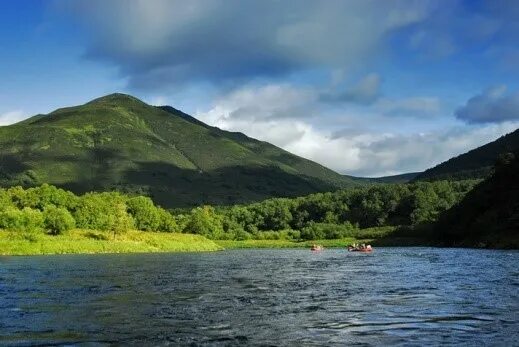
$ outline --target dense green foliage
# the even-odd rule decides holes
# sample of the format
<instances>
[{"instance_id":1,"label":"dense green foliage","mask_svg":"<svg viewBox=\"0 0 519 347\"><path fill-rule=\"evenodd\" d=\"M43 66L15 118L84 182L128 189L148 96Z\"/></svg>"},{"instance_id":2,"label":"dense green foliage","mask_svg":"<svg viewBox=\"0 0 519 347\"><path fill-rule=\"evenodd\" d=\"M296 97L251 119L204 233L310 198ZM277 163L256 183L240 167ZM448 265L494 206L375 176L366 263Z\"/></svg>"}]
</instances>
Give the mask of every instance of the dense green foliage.
<instances>
[{"instance_id":1,"label":"dense green foliage","mask_svg":"<svg viewBox=\"0 0 519 347\"><path fill-rule=\"evenodd\" d=\"M51 235L52 234L57 235L69 230L75 228L75 220L70 212L64 208L60 207L56 207L51 205L45 208L44 213L44 225Z\"/></svg>"},{"instance_id":2,"label":"dense green foliage","mask_svg":"<svg viewBox=\"0 0 519 347\"><path fill-rule=\"evenodd\" d=\"M48 183L78 193L93 191L115 191L148 196L161 206L172 207L191 207L204 204L229 205L236 203L247 203L282 196L293 197L321 191L329 191L358 184L352 178L341 175L318 164L291 154L268 143L249 138L243 134L224 131L207 125L171 107L154 107L128 95L112 94L79 106L59 109L47 115L39 115L14 125L0 127L0 186L8 187L19 185L27 187Z\"/></svg>"},{"instance_id":3,"label":"dense green foliage","mask_svg":"<svg viewBox=\"0 0 519 347\"><path fill-rule=\"evenodd\" d=\"M445 213L436 225L437 230L446 244L451 245L456 245L490 247L500 247L519 248L519 153L514 154L510 153L501 157L492 176L478 185L456 206Z\"/></svg>"},{"instance_id":4,"label":"dense green foliage","mask_svg":"<svg viewBox=\"0 0 519 347\"><path fill-rule=\"evenodd\" d=\"M184 231L197 233L216 239L244 240L249 239L281 239L292 240L337 239L347 237L358 237L361 230L367 228L389 226L417 226L426 225L437 220L440 215L461 200L464 195L478 182L472 180L456 182L443 181L408 184L379 185L368 187L342 190L332 193L319 193L293 199L281 198L266 200L262 202L216 210L208 206L194 209L190 214L179 219Z\"/></svg>"},{"instance_id":5,"label":"dense green foliage","mask_svg":"<svg viewBox=\"0 0 519 347\"><path fill-rule=\"evenodd\" d=\"M470 151L466 153L450 159L445 162L427 170L417 176L414 180L455 180L466 179L485 178L491 173L498 157L502 154L512 152L519 151L519 128L513 132L501 137L494 141Z\"/></svg>"},{"instance_id":6,"label":"dense green foliage","mask_svg":"<svg viewBox=\"0 0 519 347\"><path fill-rule=\"evenodd\" d=\"M162 208L155 206L149 198L141 197L129 197L116 192L94 193L88 193L82 196L77 196L70 192L45 184L39 187L24 189L18 186L8 189L0 189L0 229L27 232L45 232L56 235L77 227L77 228L110 232L115 235L133 229L148 231L159 231L170 232L179 231L175 218Z\"/></svg>"},{"instance_id":7,"label":"dense green foliage","mask_svg":"<svg viewBox=\"0 0 519 347\"><path fill-rule=\"evenodd\" d=\"M207 205L195 208L187 213L174 215L155 205L151 199L141 196L130 197L117 192L89 193L80 196L46 184L39 187L25 189L18 187L0 190L0 228L15 231L30 232L45 231L50 234L61 234L74 228L102 231L113 237L132 229L147 231L180 232L198 234L212 239L231 240L297 240L338 239L350 237L369 238L363 231L367 228L401 225L414 226L426 224L436 221L439 215L459 201L475 185L475 181L450 182L439 181L408 184L378 185L369 187L342 190L332 193L319 193L293 199L283 198L270 199L256 203L217 209Z\"/></svg>"},{"instance_id":8,"label":"dense green foliage","mask_svg":"<svg viewBox=\"0 0 519 347\"><path fill-rule=\"evenodd\" d=\"M186 222L184 229L187 232L198 234L211 238L216 239L220 238L223 231L222 222L222 217L215 212L214 208L207 206L199 207L192 210Z\"/></svg>"}]
</instances>

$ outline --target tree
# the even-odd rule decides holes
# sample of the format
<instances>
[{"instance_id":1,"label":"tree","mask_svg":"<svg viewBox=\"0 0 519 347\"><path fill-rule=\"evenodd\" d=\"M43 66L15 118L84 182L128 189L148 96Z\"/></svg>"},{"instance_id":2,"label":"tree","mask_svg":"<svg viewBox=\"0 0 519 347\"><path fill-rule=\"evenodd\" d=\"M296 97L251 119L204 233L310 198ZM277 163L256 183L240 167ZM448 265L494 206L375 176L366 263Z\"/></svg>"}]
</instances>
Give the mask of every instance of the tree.
<instances>
[{"instance_id":1,"label":"tree","mask_svg":"<svg viewBox=\"0 0 519 347\"><path fill-rule=\"evenodd\" d=\"M8 208L0 213L0 228L9 230L18 231L29 232L38 231L43 228L43 215L41 211L29 208L25 208L21 210L13 208Z\"/></svg>"},{"instance_id":2,"label":"tree","mask_svg":"<svg viewBox=\"0 0 519 347\"><path fill-rule=\"evenodd\" d=\"M125 226L131 218L126 211L125 197L124 197L118 193L111 192L109 193L88 193L80 198L77 206L74 211L73 215L77 225L80 228L98 230L113 231L120 227L115 224L123 222L122 228L127 226Z\"/></svg>"},{"instance_id":3,"label":"tree","mask_svg":"<svg viewBox=\"0 0 519 347\"><path fill-rule=\"evenodd\" d=\"M111 216L113 219L110 229L113 233L114 239L116 235L128 231L134 227L134 221L132 217L127 213L127 208L124 202L118 201L120 202L115 203L114 208L114 212Z\"/></svg>"},{"instance_id":4,"label":"tree","mask_svg":"<svg viewBox=\"0 0 519 347\"><path fill-rule=\"evenodd\" d=\"M137 196L139 197L130 198L127 202L128 211L132 216L135 222L135 225L138 230L149 231L159 231L165 219L164 213L159 210L154 204L150 198L142 196Z\"/></svg>"},{"instance_id":5,"label":"tree","mask_svg":"<svg viewBox=\"0 0 519 347\"><path fill-rule=\"evenodd\" d=\"M14 208L14 206L13 204L10 196L6 190L0 188L0 211L2 211L8 208Z\"/></svg>"},{"instance_id":6,"label":"tree","mask_svg":"<svg viewBox=\"0 0 519 347\"><path fill-rule=\"evenodd\" d=\"M63 208L50 206L45 209L43 214L44 218L44 224L45 228L50 234L57 235L74 228L75 226L75 221L69 211Z\"/></svg>"},{"instance_id":7,"label":"tree","mask_svg":"<svg viewBox=\"0 0 519 347\"><path fill-rule=\"evenodd\" d=\"M222 217L216 213L214 208L210 206L204 206L202 207L198 207L192 210L188 220L184 231L191 233L199 234L213 239L218 239L223 231L222 222Z\"/></svg>"},{"instance_id":8,"label":"tree","mask_svg":"<svg viewBox=\"0 0 519 347\"><path fill-rule=\"evenodd\" d=\"M158 212L160 217L160 226L158 231L167 232L178 232L180 229L177 223L175 218L168 212L162 208L158 208Z\"/></svg>"}]
</instances>

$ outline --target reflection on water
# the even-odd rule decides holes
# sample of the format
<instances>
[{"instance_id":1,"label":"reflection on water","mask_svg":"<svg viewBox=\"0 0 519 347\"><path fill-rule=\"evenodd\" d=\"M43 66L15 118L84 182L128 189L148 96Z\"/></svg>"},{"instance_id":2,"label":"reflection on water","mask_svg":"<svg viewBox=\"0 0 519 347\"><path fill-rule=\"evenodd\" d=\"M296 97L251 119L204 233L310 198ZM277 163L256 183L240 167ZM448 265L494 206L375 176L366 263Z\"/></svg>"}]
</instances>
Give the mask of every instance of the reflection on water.
<instances>
[{"instance_id":1,"label":"reflection on water","mask_svg":"<svg viewBox=\"0 0 519 347\"><path fill-rule=\"evenodd\" d=\"M88 255L15 257L0 257L0 345L93 343L101 345L110 343L222 345L247 344L303 345L340 345L349 344L388 345L475 344L512 345L519 341L519 252L428 248L384 248L367 255L350 253L344 250L328 250L318 253L302 250L241 250L204 254Z\"/></svg>"}]
</instances>

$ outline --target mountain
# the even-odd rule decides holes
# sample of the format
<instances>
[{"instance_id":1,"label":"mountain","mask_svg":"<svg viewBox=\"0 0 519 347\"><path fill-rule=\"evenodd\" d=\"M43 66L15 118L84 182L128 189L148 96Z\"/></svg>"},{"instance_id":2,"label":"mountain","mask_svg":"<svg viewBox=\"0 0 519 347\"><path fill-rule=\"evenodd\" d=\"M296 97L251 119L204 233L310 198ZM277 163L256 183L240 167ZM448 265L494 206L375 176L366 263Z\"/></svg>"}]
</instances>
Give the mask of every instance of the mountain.
<instances>
[{"instance_id":1,"label":"mountain","mask_svg":"<svg viewBox=\"0 0 519 347\"><path fill-rule=\"evenodd\" d=\"M501 157L493 174L470 191L459 204L444 213L438 223L437 228L444 242L451 245L460 246L473 246L499 248L519 248L519 151L514 154L510 153Z\"/></svg>"},{"instance_id":2,"label":"mountain","mask_svg":"<svg viewBox=\"0 0 519 347\"><path fill-rule=\"evenodd\" d=\"M115 190L149 195L158 203L167 207L186 207L202 203L229 204L255 201L275 196L297 196L320 191L327 191L360 184L352 178L341 175L316 163L297 156L268 143L253 139L241 133L229 132L207 125L180 111L168 106L157 107L149 105L131 96L123 94L111 94L79 106L62 108L47 115L38 115L13 125L0 127L0 184L4 186L16 185L31 186L43 183L49 183L77 192Z\"/></svg>"},{"instance_id":3,"label":"mountain","mask_svg":"<svg viewBox=\"0 0 519 347\"><path fill-rule=\"evenodd\" d=\"M369 178L361 177L355 177L356 180L362 181L368 183L374 184L378 183L383 184L390 184L397 183L395 184L403 183L407 183L411 181L418 176L422 172L410 172L412 173L407 173L389 176L385 176Z\"/></svg>"},{"instance_id":4,"label":"mountain","mask_svg":"<svg viewBox=\"0 0 519 347\"><path fill-rule=\"evenodd\" d=\"M419 175L422 173L420 172L412 172L411 173L407 173L396 175L379 177L373 179L379 183L406 183L411 181Z\"/></svg>"},{"instance_id":5,"label":"mountain","mask_svg":"<svg viewBox=\"0 0 519 347\"><path fill-rule=\"evenodd\" d=\"M501 137L494 141L470 151L466 153L450 159L434 167L427 170L420 174L414 179L415 181L422 180L459 179L485 178L490 174L497 159L502 153L514 152L519 150L519 128L513 132Z\"/></svg>"}]
</instances>

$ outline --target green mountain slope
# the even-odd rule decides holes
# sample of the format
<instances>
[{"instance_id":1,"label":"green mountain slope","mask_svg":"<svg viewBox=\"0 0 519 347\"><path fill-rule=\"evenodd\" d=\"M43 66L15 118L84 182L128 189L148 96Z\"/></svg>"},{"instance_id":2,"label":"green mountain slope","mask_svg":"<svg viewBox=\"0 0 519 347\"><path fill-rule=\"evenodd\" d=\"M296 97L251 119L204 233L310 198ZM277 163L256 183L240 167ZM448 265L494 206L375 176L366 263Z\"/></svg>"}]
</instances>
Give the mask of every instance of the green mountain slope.
<instances>
[{"instance_id":1,"label":"green mountain slope","mask_svg":"<svg viewBox=\"0 0 519 347\"><path fill-rule=\"evenodd\" d=\"M39 115L13 125L0 127L0 183L4 186L19 184L26 186L49 183L80 193L87 191L116 190L145 194L151 196L160 204L168 207L193 205L202 203L223 204L255 201L274 196L295 196L360 184L351 178L343 176L318 164L294 155L270 144L247 137L243 134L224 131L207 125L171 107L154 107L128 95L112 94L79 106L59 109L47 115Z\"/></svg>"},{"instance_id":2,"label":"green mountain slope","mask_svg":"<svg viewBox=\"0 0 519 347\"><path fill-rule=\"evenodd\" d=\"M425 171L417 176L414 180L463 179L484 178L490 174L495 163L500 154L517 151L519 150L519 128L513 132L501 137L494 141L451 159Z\"/></svg>"},{"instance_id":3,"label":"green mountain slope","mask_svg":"<svg viewBox=\"0 0 519 347\"><path fill-rule=\"evenodd\" d=\"M362 177L353 177L355 180L369 184L379 184L406 183L410 182L422 172L411 172L402 174L388 176L374 177L370 178Z\"/></svg>"},{"instance_id":4,"label":"green mountain slope","mask_svg":"<svg viewBox=\"0 0 519 347\"><path fill-rule=\"evenodd\" d=\"M507 248L519 248L519 151L514 155L510 154L502 157L493 174L467 194L462 201L444 214L438 223L437 228L444 242L451 245L475 246Z\"/></svg>"}]
</instances>

